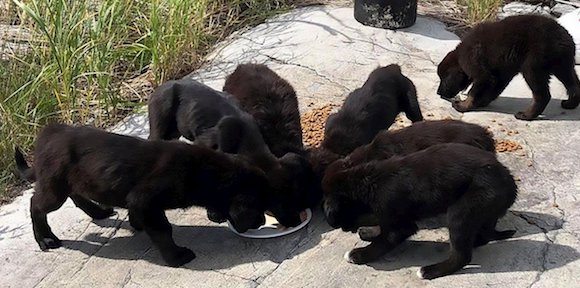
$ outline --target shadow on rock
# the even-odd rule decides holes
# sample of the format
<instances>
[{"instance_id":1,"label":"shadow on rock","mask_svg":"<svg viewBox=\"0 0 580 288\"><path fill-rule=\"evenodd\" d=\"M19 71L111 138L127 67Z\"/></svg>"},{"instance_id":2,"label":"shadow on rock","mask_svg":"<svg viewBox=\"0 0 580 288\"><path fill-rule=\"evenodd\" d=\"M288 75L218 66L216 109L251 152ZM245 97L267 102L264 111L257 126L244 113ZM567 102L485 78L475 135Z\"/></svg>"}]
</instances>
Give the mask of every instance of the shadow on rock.
<instances>
[{"instance_id":1,"label":"shadow on rock","mask_svg":"<svg viewBox=\"0 0 580 288\"><path fill-rule=\"evenodd\" d=\"M518 237L543 233L555 230L562 229L563 221L561 218L548 214L524 211L510 210L507 214L498 221L497 230L517 230L515 237ZM418 222L419 229L428 229L428 230L441 228L443 227L447 227L446 218L444 214L437 217L431 218Z\"/></svg>"},{"instance_id":2,"label":"shadow on rock","mask_svg":"<svg viewBox=\"0 0 580 288\"><path fill-rule=\"evenodd\" d=\"M514 114L520 111L525 111L532 101L532 98L521 98L504 96L500 96L486 107L479 108L476 110L468 113L476 113L477 111L494 112L505 114ZM561 99L552 99L542 114L536 120L556 120L573 121L580 120L580 108L569 110L561 108Z\"/></svg>"},{"instance_id":3,"label":"shadow on rock","mask_svg":"<svg viewBox=\"0 0 580 288\"><path fill-rule=\"evenodd\" d=\"M191 249L197 257L182 267L194 270L209 270L230 268L241 264L266 261L278 263L304 252L316 246L321 241L321 235L332 229L325 221L322 211L317 209L311 222L306 228L286 236L270 239L250 239L237 236L226 227L222 226L183 226L173 225L173 236L178 245ZM70 240L62 239L64 248L80 251L89 256L112 259L127 260L143 259L152 263L165 266L158 249L153 245L145 232L134 232L133 236L107 238L97 234L88 234L81 240ZM127 221L108 219L96 221L94 223L102 227L120 227L120 229L132 229Z\"/></svg>"},{"instance_id":4,"label":"shadow on rock","mask_svg":"<svg viewBox=\"0 0 580 288\"><path fill-rule=\"evenodd\" d=\"M495 273L525 271L544 271L561 267L580 258L580 253L571 247L564 245L524 239L513 239L504 241L493 242L474 250L472 263L455 274L484 273ZM449 246L447 243L426 241L407 241L381 259L368 265L377 270L390 271L398 270L403 268L423 266L439 262L447 258ZM549 258L549 268L542 265Z\"/></svg>"}]
</instances>

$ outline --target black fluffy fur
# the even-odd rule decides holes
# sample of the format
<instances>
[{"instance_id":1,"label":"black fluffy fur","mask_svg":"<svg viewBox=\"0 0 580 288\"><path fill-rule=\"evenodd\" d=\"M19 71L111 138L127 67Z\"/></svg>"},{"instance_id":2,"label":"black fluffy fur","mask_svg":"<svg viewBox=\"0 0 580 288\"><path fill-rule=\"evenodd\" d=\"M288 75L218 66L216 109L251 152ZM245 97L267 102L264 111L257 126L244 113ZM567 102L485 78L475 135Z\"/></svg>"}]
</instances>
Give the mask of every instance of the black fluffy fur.
<instances>
[{"instance_id":1,"label":"black fluffy fur","mask_svg":"<svg viewBox=\"0 0 580 288\"><path fill-rule=\"evenodd\" d=\"M217 91L193 79L181 79L166 82L157 88L149 98L148 106L150 130L149 140L168 140L177 139L181 136L197 144L219 150L228 153L237 153L246 155L255 154L268 154L267 147L252 116L241 110L235 98L229 94Z\"/></svg>"},{"instance_id":2,"label":"black fluffy fur","mask_svg":"<svg viewBox=\"0 0 580 288\"><path fill-rule=\"evenodd\" d=\"M259 64L240 64L226 79L223 91L233 95L238 101L242 109L253 116L267 145L276 157L280 157L290 152L304 154L304 146L302 140L302 131L296 93L292 86L286 81L265 65Z\"/></svg>"},{"instance_id":3,"label":"black fluffy fur","mask_svg":"<svg viewBox=\"0 0 580 288\"><path fill-rule=\"evenodd\" d=\"M416 221L424 218L446 213L451 247L449 258L442 262L420 268L420 275L427 280L451 274L459 270L470 262L473 248L492 241L511 237L516 231L496 231L495 227L498 219L503 216L514 202L517 195L517 187L508 169L496 159L495 154L469 145L454 143L436 145L421 151L402 157L396 156L387 160L375 161L346 169L342 168L341 159L330 165L323 180L325 214L331 226L340 227L351 225L352 220L370 213L378 216L381 235L368 239L365 233L374 230L363 226L359 234L363 239L372 241L370 245L352 250L346 255L349 262L360 264L375 260L395 247L417 231Z\"/></svg>"},{"instance_id":4,"label":"black fluffy fur","mask_svg":"<svg viewBox=\"0 0 580 288\"><path fill-rule=\"evenodd\" d=\"M566 87L569 99L561 102L563 109L574 109L580 104L580 81L574 69L575 44L568 32L554 20L547 17L534 15L509 16L502 21L479 24L468 33L456 49L448 53L438 67L438 74L441 80L437 93L444 99L450 99L473 83L466 100L453 102L453 107L460 112L466 112L479 107L484 107L497 98L517 73L521 72L533 95L533 101L526 111L516 113L515 117L522 120L533 120L544 111L551 98L548 84L551 74L557 77Z\"/></svg>"},{"instance_id":5,"label":"black fluffy fur","mask_svg":"<svg viewBox=\"0 0 580 288\"><path fill-rule=\"evenodd\" d=\"M264 223L265 200L269 189L265 175L261 170L254 168L238 157L217 152L213 150L176 141L147 141L131 137L106 132L90 127L77 127L55 124L42 129L35 144L33 168L29 168L18 149L15 154L18 167L28 180L36 180L35 192L31 200L30 209L35 239L42 250L61 247L61 242L53 233L47 222L47 214L60 208L67 198L71 198L75 204L92 218L101 219L110 216L113 212L112 208L105 209L94 203L127 208L131 225L138 230L144 229L158 248L169 266L180 266L194 259L195 255L191 250L176 245L172 236L172 228L163 210L189 207L193 205L210 208L227 216L236 230L241 232L258 227Z\"/></svg>"},{"instance_id":6,"label":"black fluffy fur","mask_svg":"<svg viewBox=\"0 0 580 288\"><path fill-rule=\"evenodd\" d=\"M150 139L175 139L181 136L193 141L197 145L213 148L223 152L243 155L254 165L265 172L272 187L268 209L272 212L282 225L292 227L301 223L299 213L307 201L300 197L303 192L298 190L290 180L302 177L299 173L308 162L296 155L288 154L278 159L273 155L264 140L259 128L251 115L241 109L237 100L230 94L217 91L192 79L183 79L167 82L156 89L149 99ZM208 209L208 218L212 221L220 223L226 221L226 215L212 209Z\"/></svg>"},{"instance_id":7,"label":"black fluffy fur","mask_svg":"<svg viewBox=\"0 0 580 288\"><path fill-rule=\"evenodd\" d=\"M486 129L478 125L456 120L437 120L435 121L424 121L415 123L408 127L395 130L384 130L378 133L371 143L362 146L356 149L346 157L345 164L350 167L354 166L375 160L380 160L387 159L393 156L404 156L427 148L438 144L449 143L461 143L469 145L491 152L495 153L495 146L493 135Z\"/></svg>"},{"instance_id":8,"label":"black fluffy fur","mask_svg":"<svg viewBox=\"0 0 580 288\"><path fill-rule=\"evenodd\" d=\"M277 157L293 157L295 165L292 169L292 175L284 185L294 185L295 189L291 193L297 198L286 201L300 202L295 205L297 209L312 208L320 201L321 195L320 189L316 189L316 179L303 144L298 102L295 91L290 84L265 65L259 64L239 64L233 73L227 77L223 88L224 92L231 94L237 99L242 109L253 116L267 145L272 153Z\"/></svg>"},{"instance_id":9,"label":"black fluffy fur","mask_svg":"<svg viewBox=\"0 0 580 288\"><path fill-rule=\"evenodd\" d=\"M322 147L334 153L345 156L359 146L369 143L380 130L389 128L399 113L404 111L408 119L414 122L423 120L419 105L417 101L416 90L412 82L402 74L399 66L394 63L385 67L381 67L374 70L363 85L349 94L338 112L329 116L326 122Z\"/></svg>"}]
</instances>

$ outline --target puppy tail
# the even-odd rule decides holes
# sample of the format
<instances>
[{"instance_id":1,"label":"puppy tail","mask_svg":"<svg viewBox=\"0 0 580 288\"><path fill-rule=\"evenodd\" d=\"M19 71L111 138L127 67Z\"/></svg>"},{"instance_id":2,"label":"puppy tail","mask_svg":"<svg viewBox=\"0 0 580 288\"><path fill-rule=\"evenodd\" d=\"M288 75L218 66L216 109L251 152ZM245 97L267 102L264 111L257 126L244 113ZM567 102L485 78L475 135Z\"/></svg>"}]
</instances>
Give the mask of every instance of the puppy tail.
<instances>
[{"instance_id":1,"label":"puppy tail","mask_svg":"<svg viewBox=\"0 0 580 288\"><path fill-rule=\"evenodd\" d=\"M406 77L401 74L402 80L404 83L401 88L402 89L400 97L400 102L402 105L402 109L405 113L406 117L414 123L424 120L417 97L417 93L416 88L412 81Z\"/></svg>"},{"instance_id":2,"label":"puppy tail","mask_svg":"<svg viewBox=\"0 0 580 288\"><path fill-rule=\"evenodd\" d=\"M21 177L26 180L30 182L35 182L36 180L34 169L28 165L19 147L15 145L15 152L14 154L16 165Z\"/></svg>"}]
</instances>

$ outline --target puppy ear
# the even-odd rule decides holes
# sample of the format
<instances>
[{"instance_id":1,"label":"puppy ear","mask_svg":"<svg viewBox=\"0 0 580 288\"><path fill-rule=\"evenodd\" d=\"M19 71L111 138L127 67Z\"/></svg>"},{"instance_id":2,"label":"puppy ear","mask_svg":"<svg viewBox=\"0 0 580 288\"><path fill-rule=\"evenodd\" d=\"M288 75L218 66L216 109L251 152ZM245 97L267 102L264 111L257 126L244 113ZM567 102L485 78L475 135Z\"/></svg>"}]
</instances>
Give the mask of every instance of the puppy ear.
<instances>
[{"instance_id":1,"label":"puppy ear","mask_svg":"<svg viewBox=\"0 0 580 288\"><path fill-rule=\"evenodd\" d=\"M223 152L228 153L235 153L239 150L242 139L244 132L244 126L242 122L239 118L232 116L226 116L220 120L216 126L217 128L217 137L218 149Z\"/></svg>"},{"instance_id":2,"label":"puppy ear","mask_svg":"<svg viewBox=\"0 0 580 288\"><path fill-rule=\"evenodd\" d=\"M440 63L437 68L437 72L439 77L441 78L448 70L454 67L458 67L459 65L458 54L456 50L453 50L446 55Z\"/></svg>"}]
</instances>

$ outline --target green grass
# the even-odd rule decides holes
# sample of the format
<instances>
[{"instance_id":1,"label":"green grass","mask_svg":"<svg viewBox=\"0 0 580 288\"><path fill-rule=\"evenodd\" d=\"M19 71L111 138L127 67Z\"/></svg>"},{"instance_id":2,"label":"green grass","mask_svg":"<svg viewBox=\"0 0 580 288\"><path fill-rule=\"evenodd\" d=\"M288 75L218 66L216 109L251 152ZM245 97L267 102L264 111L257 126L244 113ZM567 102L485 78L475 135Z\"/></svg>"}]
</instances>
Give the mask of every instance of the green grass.
<instances>
[{"instance_id":1,"label":"green grass","mask_svg":"<svg viewBox=\"0 0 580 288\"><path fill-rule=\"evenodd\" d=\"M458 3L466 7L466 15L464 15L464 20L468 26L473 26L481 22L488 20L495 20L498 10L504 2L501 0L458 0Z\"/></svg>"},{"instance_id":2,"label":"green grass","mask_svg":"<svg viewBox=\"0 0 580 288\"><path fill-rule=\"evenodd\" d=\"M16 181L14 173L13 148L15 143L29 152L39 128L50 122L91 124L100 127L109 126L137 106L144 104L120 93L123 82L148 72L154 85L183 76L199 66L203 58L212 46L235 30L248 25L253 25L287 8L292 1L258 0L123 0L42 0L16 1L21 27L29 29L33 40L25 43L30 47L27 53L11 53L0 43L0 57L3 52L9 56L8 62L0 60L0 166L0 201L8 196L7 192Z\"/></svg>"}]
</instances>

